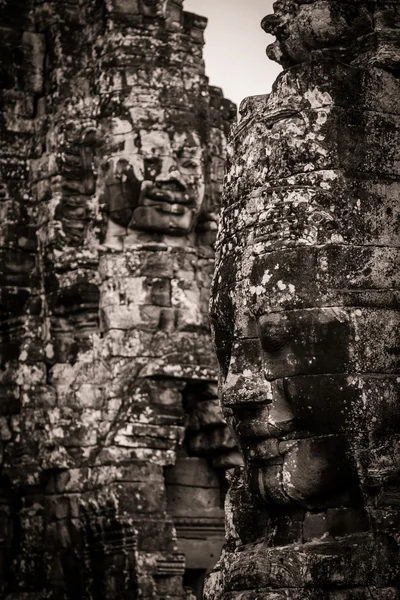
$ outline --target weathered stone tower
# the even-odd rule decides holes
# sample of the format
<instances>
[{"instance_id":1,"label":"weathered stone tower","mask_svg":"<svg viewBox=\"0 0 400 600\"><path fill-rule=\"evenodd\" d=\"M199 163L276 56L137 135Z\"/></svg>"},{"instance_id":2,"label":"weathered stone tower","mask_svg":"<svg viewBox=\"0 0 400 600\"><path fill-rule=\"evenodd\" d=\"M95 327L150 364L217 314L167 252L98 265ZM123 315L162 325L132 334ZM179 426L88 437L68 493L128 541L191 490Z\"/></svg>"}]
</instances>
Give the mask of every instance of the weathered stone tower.
<instances>
[{"instance_id":1,"label":"weathered stone tower","mask_svg":"<svg viewBox=\"0 0 400 600\"><path fill-rule=\"evenodd\" d=\"M285 70L276 80L271 94L247 99L240 108L241 117L231 140L223 211L217 246L217 264L211 309L220 369L221 399L225 416L232 422L247 465L233 476L227 506L227 543L218 566L207 582L207 600L394 599L400 598L400 404L399 256L400 238L400 5L398 1L277 0L274 15L264 18L263 28L277 36L277 42L268 49L269 56L281 62Z\"/></svg>"},{"instance_id":2,"label":"weathered stone tower","mask_svg":"<svg viewBox=\"0 0 400 600\"><path fill-rule=\"evenodd\" d=\"M181 0L7 0L0 2L1 110L0 182L1 236L1 368L0 433L2 456L0 487L0 596L8 600L62 600L183 599L200 586L202 574L217 559L223 527L220 472L240 460L216 400L216 366L210 342L207 312L227 131L236 109L205 77L202 50L205 19L183 11Z\"/></svg>"}]
</instances>

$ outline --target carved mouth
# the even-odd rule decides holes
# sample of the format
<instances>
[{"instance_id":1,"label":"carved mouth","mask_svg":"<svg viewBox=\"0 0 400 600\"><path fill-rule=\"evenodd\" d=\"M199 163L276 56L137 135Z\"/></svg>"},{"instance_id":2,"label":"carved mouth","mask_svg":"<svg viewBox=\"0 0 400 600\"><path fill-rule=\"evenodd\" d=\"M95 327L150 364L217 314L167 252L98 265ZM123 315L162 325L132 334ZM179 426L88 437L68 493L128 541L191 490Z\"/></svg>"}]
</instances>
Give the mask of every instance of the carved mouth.
<instances>
[{"instance_id":1,"label":"carved mouth","mask_svg":"<svg viewBox=\"0 0 400 600\"><path fill-rule=\"evenodd\" d=\"M161 213L173 215L176 217L184 217L189 211L193 210L195 203L192 197L180 191L175 191L153 188L147 192L142 202L142 206L148 206Z\"/></svg>"},{"instance_id":2,"label":"carved mouth","mask_svg":"<svg viewBox=\"0 0 400 600\"><path fill-rule=\"evenodd\" d=\"M241 445L248 463L271 464L282 464L285 458L285 455L294 447L303 436L297 432L292 432L290 439L283 440L278 438L268 438L257 442L253 441L247 443L242 441Z\"/></svg>"},{"instance_id":3,"label":"carved mouth","mask_svg":"<svg viewBox=\"0 0 400 600\"><path fill-rule=\"evenodd\" d=\"M241 444L245 455L248 461L254 463L263 463L271 461L281 463L283 458L279 451L279 441L274 438L268 438L257 442L253 441L248 443L244 442Z\"/></svg>"},{"instance_id":4,"label":"carved mouth","mask_svg":"<svg viewBox=\"0 0 400 600\"><path fill-rule=\"evenodd\" d=\"M276 439L281 438L281 439L294 431L295 419L279 422L265 421L262 422L258 421L248 421L241 422L235 425L235 430L238 436L245 439L247 438L252 439L265 439L272 438Z\"/></svg>"},{"instance_id":5,"label":"carved mouth","mask_svg":"<svg viewBox=\"0 0 400 600\"><path fill-rule=\"evenodd\" d=\"M250 421L244 422L234 425L235 431L240 441L240 444L248 461L253 462L282 462L283 456L293 444L297 438L303 437L301 433L295 429L296 423L294 420L271 423L271 422Z\"/></svg>"},{"instance_id":6,"label":"carved mouth","mask_svg":"<svg viewBox=\"0 0 400 600\"><path fill-rule=\"evenodd\" d=\"M180 191L154 187L146 192L146 199L156 203L165 203L170 205L191 206L195 204L193 197L187 193Z\"/></svg>"},{"instance_id":7,"label":"carved mouth","mask_svg":"<svg viewBox=\"0 0 400 600\"><path fill-rule=\"evenodd\" d=\"M181 204L173 203L175 204L170 204L166 202L159 202L155 203L148 204L158 211L162 213L178 215L178 216L183 215L187 212L188 208Z\"/></svg>"},{"instance_id":8,"label":"carved mouth","mask_svg":"<svg viewBox=\"0 0 400 600\"><path fill-rule=\"evenodd\" d=\"M302 429L302 425L293 413L291 407L291 399L286 389L284 380L280 389L276 391L273 399L250 403L240 403L230 406L232 417L231 423L246 456L249 461L265 462L282 456L287 450L287 445L291 446L296 438L303 437L305 433Z\"/></svg>"}]
</instances>

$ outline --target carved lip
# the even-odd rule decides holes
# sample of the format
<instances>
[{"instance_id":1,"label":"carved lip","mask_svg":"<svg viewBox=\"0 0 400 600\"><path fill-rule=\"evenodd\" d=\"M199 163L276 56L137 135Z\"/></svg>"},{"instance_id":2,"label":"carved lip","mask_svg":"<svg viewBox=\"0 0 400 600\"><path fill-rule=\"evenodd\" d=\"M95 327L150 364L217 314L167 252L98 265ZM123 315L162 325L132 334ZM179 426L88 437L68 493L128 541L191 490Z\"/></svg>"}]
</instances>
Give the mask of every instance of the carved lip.
<instances>
[{"instance_id":1,"label":"carved lip","mask_svg":"<svg viewBox=\"0 0 400 600\"><path fill-rule=\"evenodd\" d=\"M292 448L297 445L298 437L302 437L293 431L294 435L289 439L284 440L277 438L270 438L247 444L242 444L246 455L249 462L254 463L268 463L279 464L283 462L286 453Z\"/></svg>"},{"instance_id":2,"label":"carved lip","mask_svg":"<svg viewBox=\"0 0 400 600\"><path fill-rule=\"evenodd\" d=\"M154 187L146 192L146 198L150 200L150 201L166 203L166 204L188 206L193 206L195 203L193 196L180 190L181 191L172 190L161 187Z\"/></svg>"},{"instance_id":3,"label":"carved lip","mask_svg":"<svg viewBox=\"0 0 400 600\"><path fill-rule=\"evenodd\" d=\"M295 418L290 420L277 422L270 421L248 420L249 421L244 420L234 425L236 434L241 438L248 440L282 439L285 436L294 432L296 423Z\"/></svg>"},{"instance_id":4,"label":"carved lip","mask_svg":"<svg viewBox=\"0 0 400 600\"><path fill-rule=\"evenodd\" d=\"M170 204L166 202L158 202L149 204L147 204L159 212L169 214L173 214L179 216L183 215L188 211L188 207L178 203Z\"/></svg>"},{"instance_id":5,"label":"carved lip","mask_svg":"<svg viewBox=\"0 0 400 600\"><path fill-rule=\"evenodd\" d=\"M245 421L235 425L235 431L247 458L251 462L259 462L264 463L272 461L276 463L282 462L284 453L292 446L295 439L302 436L296 428L296 421L293 419L288 421L275 422L261 421Z\"/></svg>"},{"instance_id":6,"label":"carved lip","mask_svg":"<svg viewBox=\"0 0 400 600\"><path fill-rule=\"evenodd\" d=\"M282 457L279 451L279 443L277 439L270 438L258 441L246 444L244 442L243 448L248 461L252 462L268 462L272 460L280 462L278 461L282 459Z\"/></svg>"}]
</instances>

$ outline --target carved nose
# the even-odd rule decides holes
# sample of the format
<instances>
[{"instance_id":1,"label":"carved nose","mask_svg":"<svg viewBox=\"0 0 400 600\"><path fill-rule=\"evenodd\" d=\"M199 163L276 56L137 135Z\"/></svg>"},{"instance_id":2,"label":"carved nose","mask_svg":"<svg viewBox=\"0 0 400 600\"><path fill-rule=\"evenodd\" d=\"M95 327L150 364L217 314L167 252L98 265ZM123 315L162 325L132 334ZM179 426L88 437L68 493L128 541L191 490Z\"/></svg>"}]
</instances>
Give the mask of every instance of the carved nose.
<instances>
[{"instance_id":1,"label":"carved nose","mask_svg":"<svg viewBox=\"0 0 400 600\"><path fill-rule=\"evenodd\" d=\"M296 419L286 394L282 382L274 382L268 391L265 385L250 385L255 382L244 381L245 377L237 378L236 384L224 389L222 401L224 408L229 407L233 414L233 426L238 436L242 438L255 439L281 438L295 429Z\"/></svg>"},{"instance_id":2,"label":"carved nose","mask_svg":"<svg viewBox=\"0 0 400 600\"><path fill-rule=\"evenodd\" d=\"M256 376L250 377L229 373L224 386L223 387L221 400L223 405L227 407L232 406L242 405L255 403L260 404L265 404L272 401L272 396L271 385L265 379Z\"/></svg>"},{"instance_id":3,"label":"carved nose","mask_svg":"<svg viewBox=\"0 0 400 600\"><path fill-rule=\"evenodd\" d=\"M177 167L173 165L167 173L163 172L158 176L156 178L156 182L167 184L171 184L176 185L182 190L186 190L186 185L185 181Z\"/></svg>"}]
</instances>

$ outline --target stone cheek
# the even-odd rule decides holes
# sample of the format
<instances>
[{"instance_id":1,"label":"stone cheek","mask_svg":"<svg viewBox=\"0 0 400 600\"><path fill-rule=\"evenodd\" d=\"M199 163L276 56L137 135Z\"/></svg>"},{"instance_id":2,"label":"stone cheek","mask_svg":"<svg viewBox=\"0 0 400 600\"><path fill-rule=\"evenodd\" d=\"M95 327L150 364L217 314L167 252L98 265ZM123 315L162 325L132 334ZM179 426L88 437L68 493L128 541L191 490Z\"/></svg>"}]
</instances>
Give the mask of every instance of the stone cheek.
<instances>
[{"instance_id":1,"label":"stone cheek","mask_svg":"<svg viewBox=\"0 0 400 600\"><path fill-rule=\"evenodd\" d=\"M2 129L0 198L1 358L0 424L2 480L0 493L2 538L0 595L8 600L67 599L164 598L186 599L200 583L204 571L214 565L223 540L223 519L219 496L224 494L221 472L243 462L217 402L215 357L212 352L207 313L227 132L236 110L218 88L209 88L202 59L204 19L184 12L180 1L89 1L78 7L50 0L43 3L5 1L0 8L2 26Z\"/></svg>"},{"instance_id":2,"label":"stone cheek","mask_svg":"<svg viewBox=\"0 0 400 600\"><path fill-rule=\"evenodd\" d=\"M397 543L389 541L398 529L396 502L399 487L397 454L399 434L396 385L399 379L398 344L399 257L398 164L398 81L396 77L398 30L392 29L386 63L382 58L382 29L373 30L367 3L276 3L274 16L265 18L264 27L277 35L276 49L287 69L279 76L270 95L246 99L240 109L240 117L229 146L225 193L218 238L211 308L214 338L220 369L220 393L224 416L234 428L245 462L245 470L236 472L227 506L229 528L226 548L206 587L206 597L227 600L278 597L295 598L303 594L313 598L328 592L349 598L355 588L362 599L369 585L377 598L390 597L399 580ZM257 537L245 536L260 520L262 505L266 515ZM257 508L237 493L237 489L250 491Z\"/></svg>"}]
</instances>

